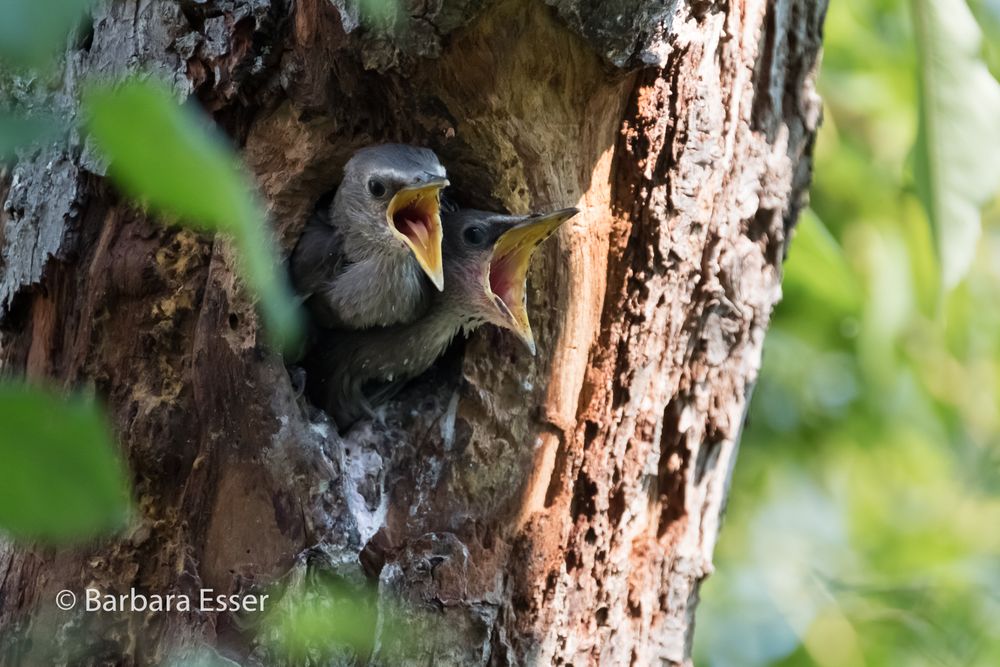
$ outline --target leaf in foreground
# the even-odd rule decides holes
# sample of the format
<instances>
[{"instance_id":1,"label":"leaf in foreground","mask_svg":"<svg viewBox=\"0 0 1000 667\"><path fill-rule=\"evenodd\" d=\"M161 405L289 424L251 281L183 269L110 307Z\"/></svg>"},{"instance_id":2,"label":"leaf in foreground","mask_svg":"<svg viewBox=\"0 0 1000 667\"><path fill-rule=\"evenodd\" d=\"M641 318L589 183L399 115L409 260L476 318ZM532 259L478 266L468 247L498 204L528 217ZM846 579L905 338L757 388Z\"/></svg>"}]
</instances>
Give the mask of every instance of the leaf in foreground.
<instances>
[{"instance_id":1,"label":"leaf in foreground","mask_svg":"<svg viewBox=\"0 0 1000 667\"><path fill-rule=\"evenodd\" d=\"M303 586L293 586L281 598L280 606L268 619L267 628L272 637L277 640L277 647L282 654L301 659L308 655L315 654L330 657L344 651L367 654L373 649L379 623L377 592L373 588L352 585L336 580Z\"/></svg>"},{"instance_id":2,"label":"leaf in foreground","mask_svg":"<svg viewBox=\"0 0 1000 667\"><path fill-rule=\"evenodd\" d=\"M965 276L973 260L981 226L980 208L996 194L1000 181L1000 87L980 58L981 32L964 0L913 0L917 44L920 57L920 129L915 151L916 182L934 233L944 289L951 289Z\"/></svg>"},{"instance_id":3,"label":"leaf in foreground","mask_svg":"<svg viewBox=\"0 0 1000 667\"><path fill-rule=\"evenodd\" d=\"M57 543L90 538L122 527L129 513L128 488L122 463L116 453L110 430L96 404L77 397L65 399L39 389L8 381L0 384L0 530L18 539Z\"/></svg>"},{"instance_id":4,"label":"leaf in foreground","mask_svg":"<svg viewBox=\"0 0 1000 667\"><path fill-rule=\"evenodd\" d=\"M6 160L14 156L16 149L32 144L55 138L61 130L60 125L56 119L49 115L22 115L14 113L0 111L0 161Z\"/></svg>"},{"instance_id":5,"label":"leaf in foreground","mask_svg":"<svg viewBox=\"0 0 1000 667\"><path fill-rule=\"evenodd\" d=\"M69 33L92 3L92 0L4 0L0 25L0 60L20 65L43 65L64 43Z\"/></svg>"},{"instance_id":6,"label":"leaf in foreground","mask_svg":"<svg viewBox=\"0 0 1000 667\"><path fill-rule=\"evenodd\" d=\"M162 213L179 218L202 229L228 233L235 243L244 279L259 298L269 331L279 344L290 344L299 332L298 315L287 279L277 269L278 263L264 214L247 176L240 167L236 155L220 134L211 127L209 119L201 117L190 108L178 106L167 86L156 82L132 79L119 85L91 88L85 98L91 134L104 156L109 160L109 174L127 194Z\"/></svg>"}]
</instances>

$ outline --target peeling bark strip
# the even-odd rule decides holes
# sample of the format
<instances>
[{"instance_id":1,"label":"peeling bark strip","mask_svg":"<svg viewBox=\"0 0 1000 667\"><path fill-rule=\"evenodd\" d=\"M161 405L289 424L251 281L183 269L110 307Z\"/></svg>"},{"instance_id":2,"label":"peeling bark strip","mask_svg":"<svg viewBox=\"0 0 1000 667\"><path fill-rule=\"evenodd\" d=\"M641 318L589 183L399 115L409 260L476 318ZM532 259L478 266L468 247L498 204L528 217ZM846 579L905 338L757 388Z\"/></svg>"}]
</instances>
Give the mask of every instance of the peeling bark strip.
<instances>
[{"instance_id":1,"label":"peeling bark strip","mask_svg":"<svg viewBox=\"0 0 1000 667\"><path fill-rule=\"evenodd\" d=\"M261 186L287 252L314 202L333 185L352 150L375 141L409 141L436 149L465 204L523 210L576 204L584 210L535 261L529 307L541 350L531 359L506 334L484 329L386 409L384 422L364 423L343 439L294 394L281 360L264 348L252 304L235 278L233 257L223 240L159 225L112 193L82 141L28 155L0 179L0 309L5 310L0 356L3 372L94 387L107 402L132 469L139 516L128 536L60 552L0 545L0 664L154 664L208 645L241 664L283 664L244 621L223 613L151 614L60 612L52 605L57 590L94 587L106 592L243 592L276 580L299 581L316 568L378 581L383 601L401 597L442 617L452 634L421 633L415 647L378 636L376 652L357 662L417 664L684 664L688 662L698 584L708 574L736 446L771 309L780 295L780 260L809 183L811 148L821 109L813 85L825 4L798 0L585 3L578 0L423 3L400 13L396 37L359 27L357 6L349 0L214 0L176 3L117 0L94 12L92 37L67 54L58 91L23 81L2 90L26 103L74 111L78 79L144 69L168 78L181 96L194 95L232 135Z\"/></svg>"}]
</instances>

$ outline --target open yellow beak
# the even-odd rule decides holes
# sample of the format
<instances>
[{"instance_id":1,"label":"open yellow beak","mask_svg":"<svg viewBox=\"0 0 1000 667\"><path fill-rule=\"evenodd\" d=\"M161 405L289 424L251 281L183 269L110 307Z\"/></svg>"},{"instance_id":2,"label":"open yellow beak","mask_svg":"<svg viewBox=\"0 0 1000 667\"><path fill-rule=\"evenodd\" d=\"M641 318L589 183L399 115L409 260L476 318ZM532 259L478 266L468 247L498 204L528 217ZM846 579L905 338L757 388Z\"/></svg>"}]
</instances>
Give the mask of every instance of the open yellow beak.
<instances>
[{"instance_id":1,"label":"open yellow beak","mask_svg":"<svg viewBox=\"0 0 1000 667\"><path fill-rule=\"evenodd\" d=\"M439 290L443 290L444 280L442 253L442 228L440 216L440 191L449 184L448 179L440 178L401 188L392 198L387 209L387 222L392 232L409 246L420 266Z\"/></svg>"},{"instance_id":2,"label":"open yellow beak","mask_svg":"<svg viewBox=\"0 0 1000 667\"><path fill-rule=\"evenodd\" d=\"M507 328L511 329L525 344L534 356L536 348L526 308L526 280L531 258L536 248L551 235L566 221L578 213L577 208L569 208L527 218L502 234L494 245L489 264L487 288L499 310L503 313Z\"/></svg>"}]
</instances>

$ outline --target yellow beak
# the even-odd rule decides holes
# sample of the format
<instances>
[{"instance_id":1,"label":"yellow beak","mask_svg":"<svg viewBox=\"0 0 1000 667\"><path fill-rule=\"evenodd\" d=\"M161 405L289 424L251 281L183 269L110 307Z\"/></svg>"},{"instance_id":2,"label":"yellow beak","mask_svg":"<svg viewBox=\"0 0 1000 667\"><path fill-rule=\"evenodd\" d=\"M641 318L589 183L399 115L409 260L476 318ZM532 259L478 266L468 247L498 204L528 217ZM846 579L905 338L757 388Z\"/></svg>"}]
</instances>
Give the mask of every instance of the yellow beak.
<instances>
[{"instance_id":1,"label":"yellow beak","mask_svg":"<svg viewBox=\"0 0 1000 667\"><path fill-rule=\"evenodd\" d=\"M495 243L489 264L487 288L499 310L503 313L507 328L511 329L535 355L536 347L526 308L526 280L531 258L536 248L551 235L566 221L578 213L577 208L569 208L527 218L503 233Z\"/></svg>"},{"instance_id":2,"label":"yellow beak","mask_svg":"<svg viewBox=\"0 0 1000 667\"><path fill-rule=\"evenodd\" d=\"M442 253L442 228L440 216L440 191L449 184L447 179L440 178L401 188L392 198L387 209L387 222L392 232L409 246L420 266L439 290L443 290L444 280Z\"/></svg>"}]
</instances>

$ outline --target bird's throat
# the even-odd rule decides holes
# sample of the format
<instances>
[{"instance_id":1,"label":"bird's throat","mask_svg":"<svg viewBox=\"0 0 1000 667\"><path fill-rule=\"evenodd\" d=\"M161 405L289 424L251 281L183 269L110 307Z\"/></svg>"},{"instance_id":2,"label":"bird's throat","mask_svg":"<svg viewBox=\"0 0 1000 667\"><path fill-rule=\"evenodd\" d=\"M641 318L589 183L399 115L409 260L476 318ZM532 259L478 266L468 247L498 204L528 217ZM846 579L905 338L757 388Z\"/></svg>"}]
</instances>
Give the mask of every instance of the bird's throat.
<instances>
[{"instance_id":1,"label":"bird's throat","mask_svg":"<svg viewBox=\"0 0 1000 667\"><path fill-rule=\"evenodd\" d=\"M387 213L388 222L393 232L409 247L418 263L439 290L443 288L443 265L441 251L442 231L439 204L439 190L447 181L440 181L431 184L406 188L399 191L390 202Z\"/></svg>"},{"instance_id":2,"label":"bird's throat","mask_svg":"<svg viewBox=\"0 0 1000 667\"><path fill-rule=\"evenodd\" d=\"M393 216L394 228L413 243L425 248L431 242L431 222L430 218L414 208L407 208L400 211Z\"/></svg>"}]
</instances>

